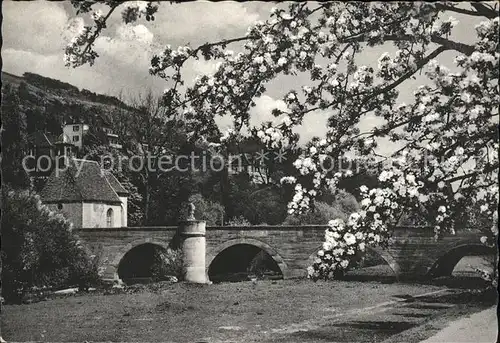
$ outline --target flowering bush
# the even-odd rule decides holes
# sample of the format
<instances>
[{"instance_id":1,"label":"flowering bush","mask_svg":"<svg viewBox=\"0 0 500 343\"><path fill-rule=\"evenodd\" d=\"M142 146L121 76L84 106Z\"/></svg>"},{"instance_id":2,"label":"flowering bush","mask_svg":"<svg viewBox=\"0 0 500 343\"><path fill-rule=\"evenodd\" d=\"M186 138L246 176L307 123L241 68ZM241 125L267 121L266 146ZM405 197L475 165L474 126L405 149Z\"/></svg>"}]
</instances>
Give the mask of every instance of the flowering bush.
<instances>
[{"instance_id":1,"label":"flowering bush","mask_svg":"<svg viewBox=\"0 0 500 343\"><path fill-rule=\"evenodd\" d=\"M321 166L327 156L341 157L348 160L363 161L367 158L377 165L379 185L362 191L361 209L345 221L333 220L325 234L325 247L310 270L311 277L330 277L351 267L357 252L362 252L367 244L387 244L391 228L408 209L419 209L435 229L436 238L467 224L464 215L475 204L491 219L498 207L498 106L500 99L498 83L499 71L499 22L498 3L469 3L467 10L454 3L408 2L326 2L322 3L291 3L287 9L273 9L268 20L255 22L244 36L192 47L167 48L152 59L150 72L174 84L164 92L165 108L173 113L182 112L192 125L192 131L204 136L212 130L215 116L229 114L235 123L231 135L236 135L249 125L249 109L255 105L254 99L264 94L266 83L280 76L308 73L311 83L298 90L291 89L282 97L287 109L273 109L272 114L283 119L276 125L266 123L246 131L271 148L294 143L293 128L301 123L307 114L316 111L328 113L328 132L324 139L315 141L295 163L296 173L283 180L295 186L295 194L287 207L290 214L305 213L324 189L336 190L340 181L353 176L353 170L326 170ZM71 43L66 50L68 64L93 63L97 55L93 49L94 40L105 27L106 20L120 4L115 2L106 2L110 9L106 15L96 15L94 25L86 27ZM183 85L181 70L186 61L200 56L218 60L215 74L201 76L181 94L178 86ZM465 43L454 39L453 28L460 24L452 15L478 20L473 41ZM366 48L394 44L395 52L382 54L375 65L357 65L358 58ZM398 100L400 86L419 72L427 78L426 83L414 89L413 98L408 104ZM138 14L125 16L129 22L137 19L141 13L149 20L157 9L148 2L148 6L122 12ZM376 117L383 123L366 132L360 132L360 122L368 115ZM442 65L436 59L450 50L456 55L453 71ZM376 147L383 139L397 143L398 148L382 156ZM74 4L80 12L90 12L95 1ZM227 49L228 44L244 43L239 54ZM487 228L484 234L490 241L495 234ZM224 143L229 136L222 136Z\"/></svg>"},{"instance_id":2,"label":"flowering bush","mask_svg":"<svg viewBox=\"0 0 500 343\"><path fill-rule=\"evenodd\" d=\"M2 205L2 290L4 298L10 302L20 301L24 293L34 288L57 288L76 285L83 289L99 281L97 257L88 255L72 230L72 224L65 219L61 214L56 214L41 203L39 196L29 191L17 191L9 190L3 186Z\"/></svg>"}]
</instances>

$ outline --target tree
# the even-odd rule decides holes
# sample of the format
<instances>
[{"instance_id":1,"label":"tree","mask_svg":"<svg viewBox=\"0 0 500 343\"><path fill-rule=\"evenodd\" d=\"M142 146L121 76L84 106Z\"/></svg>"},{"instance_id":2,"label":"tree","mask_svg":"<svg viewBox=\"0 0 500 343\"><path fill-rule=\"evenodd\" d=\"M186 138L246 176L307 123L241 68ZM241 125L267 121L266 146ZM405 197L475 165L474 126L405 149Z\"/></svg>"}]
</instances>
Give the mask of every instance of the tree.
<instances>
[{"instance_id":1,"label":"tree","mask_svg":"<svg viewBox=\"0 0 500 343\"><path fill-rule=\"evenodd\" d=\"M123 137L129 142L133 142L134 146L131 147L130 155L141 156L141 160L142 168L138 168L137 176L138 174L143 201L144 224L149 224L154 221L150 217L152 212L151 210L153 190L159 187L160 178L165 174L174 174L163 170L158 158L166 155L175 156L179 153L182 146L186 141L183 122L178 120L170 113L165 111L161 99L154 95L150 89L143 94L140 94L129 99L130 106L136 110L132 111L127 111L125 115L115 119L120 122L126 123L127 129L127 134ZM170 164L165 168L171 168Z\"/></svg>"},{"instance_id":2,"label":"tree","mask_svg":"<svg viewBox=\"0 0 500 343\"><path fill-rule=\"evenodd\" d=\"M208 225L212 226L217 225L221 225L224 218L225 213L224 208L221 204L206 199L200 194L194 194L189 197L188 201L195 206L195 210L194 217L199 220L205 220ZM188 217L188 208L186 207L181 209L181 215L180 217L184 219Z\"/></svg>"},{"instance_id":3,"label":"tree","mask_svg":"<svg viewBox=\"0 0 500 343\"><path fill-rule=\"evenodd\" d=\"M283 190L274 185L268 185L261 187L254 185L250 188L242 191L236 191L229 196L234 200L235 204L233 207L236 215L240 215L248 219L252 224L257 225L261 224L276 225L281 224L285 218L286 214L286 200L284 197Z\"/></svg>"},{"instance_id":4,"label":"tree","mask_svg":"<svg viewBox=\"0 0 500 343\"><path fill-rule=\"evenodd\" d=\"M280 179L293 169L293 161L298 154L295 146L280 147L270 150L259 140L242 137L233 137L225 143L224 149L218 149L215 154L221 155L226 163L220 172L208 171L206 179L202 187L202 192L205 197L218 201L224 206L227 219L243 217L252 224L281 224L286 215L286 204L288 200L289 192L280 185Z\"/></svg>"},{"instance_id":5,"label":"tree","mask_svg":"<svg viewBox=\"0 0 500 343\"><path fill-rule=\"evenodd\" d=\"M27 148L27 138L26 115L21 111L19 98L15 89L11 86L7 86L2 89L2 104L1 108L2 116L1 139L2 151L1 164L3 184L8 184L15 188L25 188L30 186L30 181L22 163L24 155L23 153Z\"/></svg>"},{"instance_id":6,"label":"tree","mask_svg":"<svg viewBox=\"0 0 500 343\"><path fill-rule=\"evenodd\" d=\"M177 216L178 209L173 209L170 203L166 202L166 197L178 193L179 183L177 172L173 166L173 162L162 164L159 160L160 156L171 156L172 160L180 154L186 141L186 137L182 122L164 112L160 99L153 94L150 89L144 93L129 97L125 102L129 105L123 105L111 113L109 117L112 126L118 134L122 149L115 149L105 145L105 135L102 131L104 139L100 139L90 132L86 136L90 136L84 149L85 156L94 160L109 162L112 170L115 175L126 187L130 193L131 209L129 216L132 225L162 225L166 222L172 222L172 217ZM165 216L165 212L174 212L175 214ZM99 127L94 130L99 132Z\"/></svg>"},{"instance_id":7,"label":"tree","mask_svg":"<svg viewBox=\"0 0 500 343\"><path fill-rule=\"evenodd\" d=\"M332 220L326 233L324 249L309 271L312 278L326 278L351 267L351 259L368 244L385 244L397 219L409 209L418 207L434 227L437 237L460 228L466 220L467 209L477 204L490 218L497 214L498 198L498 174L499 32L499 3L473 3L466 5L450 3L407 2L347 3L328 2L319 4L293 3L286 9L273 9L268 21L255 23L245 36L174 50L169 46L152 60L150 72L172 82L173 86L164 93L164 103L170 112L182 112L192 120L191 129L203 136L214 130L214 116L229 113L233 119L236 136L249 124L249 110L255 99L265 93L265 84L281 75L309 74L311 83L303 86L301 91L291 90L282 98L287 105L287 111L276 109L272 113L283 118L279 125L264 124L260 129L250 130L271 149L290 140L293 127L300 124L307 113L322 110L329 114L327 138L319 140L294 162L301 176L282 179L295 186L295 194L288 206L290 214L308 211L315 198L325 189L336 189L342 179L354 175L352 170L324 170L321 166L327 155L364 162L366 158L377 165L378 184L371 188L360 186L361 209L350 216L347 222ZM75 66L93 62L97 56L93 44L109 17L119 6L118 2L104 1L111 8L106 15L94 14L94 24L88 27L66 48L67 64ZM203 75L182 93L179 88L183 83L181 70L185 62L200 55L207 59L218 59L221 63L213 75ZM482 20L475 28L474 43L458 42L451 34L458 21L450 15ZM358 65L357 58L369 48L391 44L398 50L394 54L384 53L379 57L377 66ZM427 80L414 90L412 103L399 103L398 98L402 84L422 72ZM150 2L146 8L129 6L122 12L125 22L135 21L142 14L150 21L158 8ZM368 114L381 119L384 123L366 132L360 132L359 123ZM398 143L399 148L382 156L375 149L382 138ZM456 55L453 72L435 60L445 52L452 52ZM90 12L94 1L87 1L83 4L73 4L81 12ZM497 231L486 228L484 241L496 242ZM225 49L228 45L243 43L243 51L237 54Z\"/></svg>"}]
</instances>

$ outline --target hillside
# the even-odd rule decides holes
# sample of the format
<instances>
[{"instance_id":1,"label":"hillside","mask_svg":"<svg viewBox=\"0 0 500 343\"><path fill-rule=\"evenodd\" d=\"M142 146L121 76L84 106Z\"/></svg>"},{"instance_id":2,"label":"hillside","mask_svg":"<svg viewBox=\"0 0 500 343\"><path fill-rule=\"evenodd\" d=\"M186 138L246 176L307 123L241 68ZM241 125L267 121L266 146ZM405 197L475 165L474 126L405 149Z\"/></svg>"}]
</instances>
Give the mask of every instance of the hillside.
<instances>
[{"instance_id":1,"label":"hillside","mask_svg":"<svg viewBox=\"0 0 500 343\"><path fill-rule=\"evenodd\" d=\"M93 127L113 126L122 111L132 111L133 109L115 97L94 93L85 89L80 90L71 84L32 73L24 73L23 77L7 73L2 71L2 88L10 86L18 91L21 107L27 118L27 132L31 133L40 130L59 134L63 123L82 122L86 123Z\"/></svg>"}]
</instances>

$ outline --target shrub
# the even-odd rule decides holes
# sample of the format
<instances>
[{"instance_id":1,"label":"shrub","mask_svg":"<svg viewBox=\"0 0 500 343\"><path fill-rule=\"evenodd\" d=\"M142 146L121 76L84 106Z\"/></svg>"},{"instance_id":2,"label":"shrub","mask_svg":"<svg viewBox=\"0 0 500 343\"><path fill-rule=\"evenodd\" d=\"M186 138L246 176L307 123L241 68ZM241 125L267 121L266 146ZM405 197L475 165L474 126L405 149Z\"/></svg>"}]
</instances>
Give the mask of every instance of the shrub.
<instances>
[{"instance_id":1,"label":"shrub","mask_svg":"<svg viewBox=\"0 0 500 343\"><path fill-rule=\"evenodd\" d=\"M30 191L17 191L9 190L4 187L2 194L2 289L4 298L10 302L19 302L25 293L34 288L59 288L77 285L82 288L87 288L99 279L97 266L98 260L89 256L72 230L72 224L61 215L55 213L41 203L39 196Z\"/></svg>"},{"instance_id":2,"label":"shrub","mask_svg":"<svg viewBox=\"0 0 500 343\"><path fill-rule=\"evenodd\" d=\"M247 219L251 224L256 225L263 222L269 223L271 225L277 225L283 222L287 214L287 201L276 187L270 186L266 186L263 188L252 188L240 191L235 188L230 195L231 213L233 217L241 216Z\"/></svg>"},{"instance_id":3,"label":"shrub","mask_svg":"<svg viewBox=\"0 0 500 343\"><path fill-rule=\"evenodd\" d=\"M479 268L475 268L475 270L487 283L487 288L498 289L498 283L499 274L498 265L499 260L498 249L499 227L498 216L498 211L493 216L493 223L490 222L490 228L488 229L487 219L481 214L475 214L476 222L472 223L476 225L481 225L482 230L485 235L480 238L480 242L486 246L490 248L494 249L495 253L493 256L488 256L487 261L488 261L488 265L491 270L484 270Z\"/></svg>"},{"instance_id":4,"label":"shrub","mask_svg":"<svg viewBox=\"0 0 500 343\"><path fill-rule=\"evenodd\" d=\"M155 282L156 281L160 281L168 279L168 277L175 276L179 281L183 276L183 261L182 254L181 250L177 250L169 249L165 250L157 249L155 252L154 261L153 265L151 269L151 274Z\"/></svg>"},{"instance_id":5,"label":"shrub","mask_svg":"<svg viewBox=\"0 0 500 343\"><path fill-rule=\"evenodd\" d=\"M195 218L198 220L205 220L207 225L221 225L221 223L225 214L224 208L221 204L206 199L200 194L194 194L189 198L189 202L193 203L195 207ZM181 210L180 218L186 219L188 215L188 209L185 205Z\"/></svg>"},{"instance_id":6,"label":"shrub","mask_svg":"<svg viewBox=\"0 0 500 343\"><path fill-rule=\"evenodd\" d=\"M354 195L346 191L342 190L338 190L334 197L333 206L341 211L344 215L346 219L350 214L359 210L359 205Z\"/></svg>"},{"instance_id":7,"label":"shrub","mask_svg":"<svg viewBox=\"0 0 500 343\"><path fill-rule=\"evenodd\" d=\"M251 226L252 224L243 216L237 216L239 217L235 217L230 220L229 219L228 225L231 226Z\"/></svg>"},{"instance_id":8,"label":"shrub","mask_svg":"<svg viewBox=\"0 0 500 343\"><path fill-rule=\"evenodd\" d=\"M80 92L77 87L65 82L32 73L26 72L23 75L24 79L31 84L35 85L44 89L57 89L66 90L73 94L77 94Z\"/></svg>"},{"instance_id":9,"label":"shrub","mask_svg":"<svg viewBox=\"0 0 500 343\"><path fill-rule=\"evenodd\" d=\"M262 250L261 249L254 257L251 261L246 271L254 274L258 277L262 277L267 273L281 274L281 271L272 258L269 254Z\"/></svg>"}]
</instances>

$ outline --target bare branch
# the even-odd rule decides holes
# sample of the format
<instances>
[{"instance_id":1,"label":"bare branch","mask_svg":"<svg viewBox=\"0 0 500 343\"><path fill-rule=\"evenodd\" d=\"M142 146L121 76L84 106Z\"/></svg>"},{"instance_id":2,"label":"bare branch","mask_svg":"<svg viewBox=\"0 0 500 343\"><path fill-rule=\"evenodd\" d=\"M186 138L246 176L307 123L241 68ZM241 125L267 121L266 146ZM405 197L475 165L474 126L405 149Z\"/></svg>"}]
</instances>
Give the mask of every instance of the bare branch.
<instances>
[{"instance_id":1,"label":"bare branch","mask_svg":"<svg viewBox=\"0 0 500 343\"><path fill-rule=\"evenodd\" d=\"M481 15L486 17L490 19L493 19L499 16L499 12L494 10L479 2L474 2L470 3L470 5L475 8L478 13L481 13Z\"/></svg>"},{"instance_id":2,"label":"bare branch","mask_svg":"<svg viewBox=\"0 0 500 343\"><path fill-rule=\"evenodd\" d=\"M487 12L483 10L478 10L474 4L471 4L471 6L475 7L477 11L474 11L466 9L459 8L454 6L450 6L444 3L436 3L435 7L437 8L435 9L446 11L450 11L454 12L468 15L485 17L492 18L493 18L499 15L497 14L491 17L490 15L491 9Z\"/></svg>"},{"instance_id":3,"label":"bare branch","mask_svg":"<svg viewBox=\"0 0 500 343\"><path fill-rule=\"evenodd\" d=\"M474 46L454 41L435 35L431 36L431 42L439 44L447 48L447 50L455 50L464 54L468 56L472 54L474 50ZM394 41L415 40L414 36L408 35L384 35L384 41ZM345 42L366 42L366 36L357 36L350 38Z\"/></svg>"},{"instance_id":4,"label":"bare branch","mask_svg":"<svg viewBox=\"0 0 500 343\"><path fill-rule=\"evenodd\" d=\"M444 38L435 35L431 37L431 41L435 43L439 44L449 49L455 50L464 54L468 56L471 55L474 51L474 46L458 42L452 41L448 39Z\"/></svg>"},{"instance_id":5,"label":"bare branch","mask_svg":"<svg viewBox=\"0 0 500 343\"><path fill-rule=\"evenodd\" d=\"M81 53L77 54L80 57L84 58L85 54L87 54L90 50L95 41L99 36L102 30L106 27L106 23L108 19L115 10L120 4L121 3L118 3L111 5L110 9L106 15L102 20L99 25L97 22L95 31L89 39L87 44L84 49ZM92 66L92 61L91 64Z\"/></svg>"}]
</instances>

